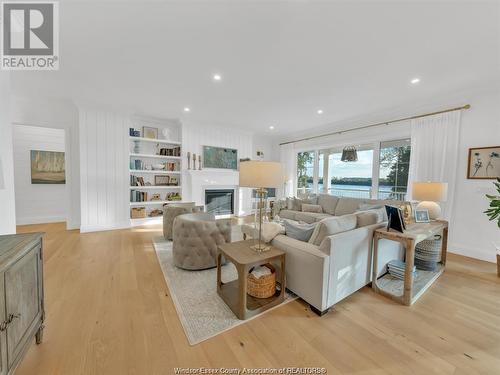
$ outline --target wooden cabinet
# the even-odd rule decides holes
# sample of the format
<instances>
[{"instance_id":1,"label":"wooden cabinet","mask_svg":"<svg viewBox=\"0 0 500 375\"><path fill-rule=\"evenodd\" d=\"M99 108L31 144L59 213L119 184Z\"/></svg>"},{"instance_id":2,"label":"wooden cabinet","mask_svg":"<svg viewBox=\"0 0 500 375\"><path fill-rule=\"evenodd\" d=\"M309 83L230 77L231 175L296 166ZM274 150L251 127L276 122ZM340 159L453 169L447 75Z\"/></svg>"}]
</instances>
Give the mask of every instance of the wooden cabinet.
<instances>
[{"instance_id":1,"label":"wooden cabinet","mask_svg":"<svg viewBox=\"0 0 500 375\"><path fill-rule=\"evenodd\" d=\"M35 336L37 344L41 343L43 330L44 312L43 279L43 269L42 232L16 235L0 236L0 375L13 373Z\"/></svg>"}]
</instances>

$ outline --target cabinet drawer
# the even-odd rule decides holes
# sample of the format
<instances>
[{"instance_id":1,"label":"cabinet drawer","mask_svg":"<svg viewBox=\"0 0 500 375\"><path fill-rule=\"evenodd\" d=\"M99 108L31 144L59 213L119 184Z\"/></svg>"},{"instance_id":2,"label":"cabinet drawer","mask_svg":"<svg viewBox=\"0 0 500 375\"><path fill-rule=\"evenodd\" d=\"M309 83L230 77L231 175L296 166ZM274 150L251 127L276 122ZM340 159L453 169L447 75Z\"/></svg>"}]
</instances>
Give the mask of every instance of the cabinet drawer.
<instances>
[{"instance_id":1,"label":"cabinet drawer","mask_svg":"<svg viewBox=\"0 0 500 375\"><path fill-rule=\"evenodd\" d=\"M30 332L37 323L41 315L41 299L39 286L40 280L39 260L41 247L38 245L31 250L13 264L6 270L4 275L6 314L7 320L11 315L11 321L7 327L7 358L9 366L13 363L22 350L28 339L30 339Z\"/></svg>"}]
</instances>

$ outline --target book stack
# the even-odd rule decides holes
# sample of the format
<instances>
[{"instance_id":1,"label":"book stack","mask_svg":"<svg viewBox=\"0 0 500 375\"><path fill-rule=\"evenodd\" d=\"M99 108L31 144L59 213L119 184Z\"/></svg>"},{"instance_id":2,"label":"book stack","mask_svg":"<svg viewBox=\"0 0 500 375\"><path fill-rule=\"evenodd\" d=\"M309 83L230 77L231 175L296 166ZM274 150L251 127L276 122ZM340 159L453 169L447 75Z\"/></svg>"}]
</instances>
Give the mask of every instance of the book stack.
<instances>
[{"instance_id":1,"label":"book stack","mask_svg":"<svg viewBox=\"0 0 500 375\"><path fill-rule=\"evenodd\" d=\"M400 260L391 260L388 264L388 270L390 275L394 277L399 279L404 280L406 263ZM414 276L416 272L416 267L414 265L412 273L413 272Z\"/></svg>"},{"instance_id":2,"label":"book stack","mask_svg":"<svg viewBox=\"0 0 500 375\"><path fill-rule=\"evenodd\" d=\"M145 182L143 177L139 177L132 175L130 175L130 186L145 186Z\"/></svg>"},{"instance_id":3,"label":"book stack","mask_svg":"<svg viewBox=\"0 0 500 375\"><path fill-rule=\"evenodd\" d=\"M144 202L148 201L148 193L134 190L133 189L130 193L130 202Z\"/></svg>"},{"instance_id":4,"label":"book stack","mask_svg":"<svg viewBox=\"0 0 500 375\"><path fill-rule=\"evenodd\" d=\"M132 159L130 162L130 169L137 170L143 170L144 168L144 163L142 160L136 159Z\"/></svg>"}]
</instances>

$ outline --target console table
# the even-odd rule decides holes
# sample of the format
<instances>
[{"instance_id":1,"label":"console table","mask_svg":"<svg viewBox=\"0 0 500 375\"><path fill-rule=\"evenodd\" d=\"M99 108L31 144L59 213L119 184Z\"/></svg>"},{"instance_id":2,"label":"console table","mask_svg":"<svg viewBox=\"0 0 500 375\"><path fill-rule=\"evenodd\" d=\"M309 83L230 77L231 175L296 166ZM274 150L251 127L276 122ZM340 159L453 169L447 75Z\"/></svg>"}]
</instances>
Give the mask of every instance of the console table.
<instances>
[{"instance_id":1,"label":"console table","mask_svg":"<svg viewBox=\"0 0 500 375\"><path fill-rule=\"evenodd\" d=\"M42 339L44 316L43 263L42 237L44 233L26 233L28 234L8 235L0 236L0 375L12 374L35 337L37 345L41 343Z\"/></svg>"},{"instance_id":2,"label":"console table","mask_svg":"<svg viewBox=\"0 0 500 375\"><path fill-rule=\"evenodd\" d=\"M446 262L448 230L448 222L443 220L438 220L428 223L412 223L407 226L407 230L402 233L391 229L389 230L381 228L374 231L374 245L373 264L372 287L375 292L388 297L404 305L411 305L431 286L444 271ZM396 241L401 243L405 249L405 280L393 279L387 274L378 279L377 268L379 248L378 244L381 239ZM418 243L424 240L429 239L436 235L442 235L442 248L441 261L436 271L425 271L417 270L415 278L412 271L414 266L415 248ZM401 290L401 293L395 293L394 290Z\"/></svg>"},{"instance_id":3,"label":"console table","mask_svg":"<svg viewBox=\"0 0 500 375\"><path fill-rule=\"evenodd\" d=\"M274 247L267 251L259 253L249 248L254 244L254 240L247 240L223 244L218 247L217 264L217 292L224 301L231 309L239 319L244 320L283 302L285 293L285 252ZM274 261L280 261L280 289L272 296L268 298L256 298L247 294L247 278L249 270L253 267ZM222 257L234 264L237 270L238 275L238 279L227 283L222 282L221 277Z\"/></svg>"}]
</instances>

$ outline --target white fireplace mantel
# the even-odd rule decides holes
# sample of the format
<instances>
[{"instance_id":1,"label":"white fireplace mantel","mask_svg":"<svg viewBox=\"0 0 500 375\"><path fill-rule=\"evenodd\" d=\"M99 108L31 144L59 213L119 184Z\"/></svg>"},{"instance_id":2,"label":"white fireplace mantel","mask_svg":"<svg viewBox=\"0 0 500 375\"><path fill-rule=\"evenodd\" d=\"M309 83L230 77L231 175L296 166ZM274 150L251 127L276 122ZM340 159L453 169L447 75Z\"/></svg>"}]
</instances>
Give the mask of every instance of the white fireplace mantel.
<instances>
[{"instance_id":1,"label":"white fireplace mantel","mask_svg":"<svg viewBox=\"0 0 500 375\"><path fill-rule=\"evenodd\" d=\"M234 170L214 169L205 169L201 170L185 170L183 180L183 200L196 202L197 205L205 205L205 190L210 189L235 189L234 211L236 216L243 216L251 213L251 188L239 188L239 172Z\"/></svg>"}]
</instances>

